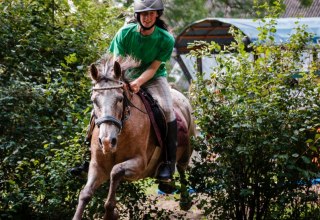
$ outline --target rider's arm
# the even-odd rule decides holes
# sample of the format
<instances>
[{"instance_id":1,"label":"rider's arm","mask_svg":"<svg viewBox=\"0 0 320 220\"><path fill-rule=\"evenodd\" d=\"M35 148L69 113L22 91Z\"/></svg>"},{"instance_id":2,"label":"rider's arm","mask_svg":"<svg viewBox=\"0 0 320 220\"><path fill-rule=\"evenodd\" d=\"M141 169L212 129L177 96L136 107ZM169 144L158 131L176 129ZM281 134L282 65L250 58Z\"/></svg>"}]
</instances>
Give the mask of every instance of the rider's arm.
<instances>
[{"instance_id":1,"label":"rider's arm","mask_svg":"<svg viewBox=\"0 0 320 220\"><path fill-rule=\"evenodd\" d=\"M141 86L148 81L153 77L160 66L161 65L161 61L156 60L151 63L151 64L139 77L130 83L131 90L135 93L137 93L140 89Z\"/></svg>"}]
</instances>

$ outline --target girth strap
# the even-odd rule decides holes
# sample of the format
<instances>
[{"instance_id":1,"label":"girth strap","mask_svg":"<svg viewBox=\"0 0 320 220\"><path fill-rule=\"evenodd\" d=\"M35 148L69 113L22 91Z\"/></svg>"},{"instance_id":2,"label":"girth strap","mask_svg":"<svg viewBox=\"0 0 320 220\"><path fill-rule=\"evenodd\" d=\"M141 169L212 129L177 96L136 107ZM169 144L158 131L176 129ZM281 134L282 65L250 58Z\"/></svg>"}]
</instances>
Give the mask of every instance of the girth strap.
<instances>
[{"instance_id":1,"label":"girth strap","mask_svg":"<svg viewBox=\"0 0 320 220\"><path fill-rule=\"evenodd\" d=\"M117 126L121 132L122 126L122 122L114 117L112 116L105 116L100 118L99 118L95 120L95 124L99 127L102 123L109 122L110 122Z\"/></svg>"}]
</instances>

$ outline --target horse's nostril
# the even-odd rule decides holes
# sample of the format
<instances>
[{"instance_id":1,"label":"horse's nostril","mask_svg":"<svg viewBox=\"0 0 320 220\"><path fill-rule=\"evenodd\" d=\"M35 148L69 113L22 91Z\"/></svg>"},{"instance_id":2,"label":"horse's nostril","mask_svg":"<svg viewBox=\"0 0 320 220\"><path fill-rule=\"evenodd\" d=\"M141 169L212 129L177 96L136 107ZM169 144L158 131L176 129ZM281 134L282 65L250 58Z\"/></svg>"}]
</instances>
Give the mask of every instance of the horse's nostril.
<instances>
[{"instance_id":1,"label":"horse's nostril","mask_svg":"<svg viewBox=\"0 0 320 220\"><path fill-rule=\"evenodd\" d=\"M99 138L99 142L100 146L102 146L102 142L101 138Z\"/></svg>"},{"instance_id":2,"label":"horse's nostril","mask_svg":"<svg viewBox=\"0 0 320 220\"><path fill-rule=\"evenodd\" d=\"M116 138L112 138L111 143L111 144L114 148L115 144L116 146L117 140Z\"/></svg>"}]
</instances>

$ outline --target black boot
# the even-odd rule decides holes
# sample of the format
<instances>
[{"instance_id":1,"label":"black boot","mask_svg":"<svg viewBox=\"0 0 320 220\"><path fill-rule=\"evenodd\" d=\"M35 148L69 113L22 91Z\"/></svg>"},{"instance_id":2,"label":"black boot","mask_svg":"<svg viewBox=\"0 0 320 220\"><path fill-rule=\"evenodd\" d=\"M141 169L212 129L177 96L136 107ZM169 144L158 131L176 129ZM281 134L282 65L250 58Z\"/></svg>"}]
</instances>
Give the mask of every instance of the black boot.
<instances>
[{"instance_id":1,"label":"black boot","mask_svg":"<svg viewBox=\"0 0 320 220\"><path fill-rule=\"evenodd\" d=\"M85 161L79 166L68 169L68 171L71 175L76 176L81 176L83 172L84 173L87 173L89 168L89 162L87 161ZM92 110L91 114L90 123L87 130L86 135L84 142L85 145L89 148L90 148L92 135L93 130L95 126L95 122L93 112Z\"/></svg>"},{"instance_id":2,"label":"black boot","mask_svg":"<svg viewBox=\"0 0 320 220\"><path fill-rule=\"evenodd\" d=\"M84 161L84 163L79 166L71 168L68 170L71 175L76 176L81 176L83 172L86 173L88 172L89 164L89 162L88 161Z\"/></svg>"},{"instance_id":3,"label":"black boot","mask_svg":"<svg viewBox=\"0 0 320 220\"><path fill-rule=\"evenodd\" d=\"M177 121L175 120L173 121L168 123L167 125L168 129L166 141L166 150L167 154L166 161L160 166L159 170L158 179L164 181L170 181L175 171L176 156L177 144Z\"/></svg>"}]
</instances>

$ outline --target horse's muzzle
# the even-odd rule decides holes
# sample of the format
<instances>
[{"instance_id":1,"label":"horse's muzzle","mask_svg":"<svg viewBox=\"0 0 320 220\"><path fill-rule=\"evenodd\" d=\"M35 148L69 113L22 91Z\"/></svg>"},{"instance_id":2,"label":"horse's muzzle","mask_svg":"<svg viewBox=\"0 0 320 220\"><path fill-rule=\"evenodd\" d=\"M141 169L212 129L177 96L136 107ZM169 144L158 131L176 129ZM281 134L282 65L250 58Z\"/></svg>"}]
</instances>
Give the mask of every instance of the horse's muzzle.
<instances>
[{"instance_id":1,"label":"horse's muzzle","mask_svg":"<svg viewBox=\"0 0 320 220\"><path fill-rule=\"evenodd\" d=\"M114 149L117 145L117 138L115 137L101 137L103 138L99 138L99 143L101 148L105 149L107 151L112 151L112 149Z\"/></svg>"}]
</instances>

